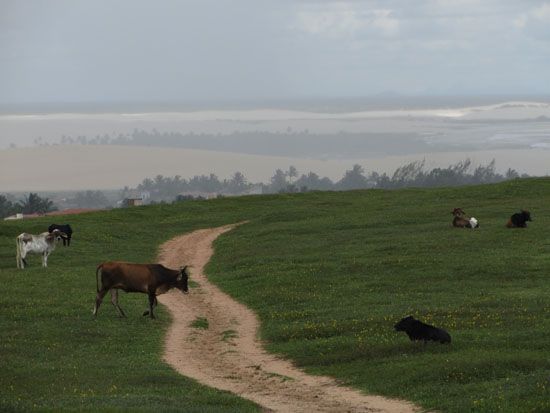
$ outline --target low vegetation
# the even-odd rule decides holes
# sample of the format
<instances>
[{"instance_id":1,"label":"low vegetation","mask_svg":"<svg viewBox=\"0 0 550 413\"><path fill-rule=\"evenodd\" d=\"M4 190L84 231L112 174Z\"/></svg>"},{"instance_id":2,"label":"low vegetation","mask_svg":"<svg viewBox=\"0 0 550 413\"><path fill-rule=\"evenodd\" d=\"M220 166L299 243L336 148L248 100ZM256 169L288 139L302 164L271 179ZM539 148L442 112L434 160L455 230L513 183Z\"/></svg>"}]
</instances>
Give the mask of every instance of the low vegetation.
<instances>
[{"instance_id":1,"label":"low vegetation","mask_svg":"<svg viewBox=\"0 0 550 413\"><path fill-rule=\"evenodd\" d=\"M70 248L60 248L51 255L48 269L40 269L38 257L31 257L29 270L15 270L14 239L19 232L42 232L50 221L46 218L0 224L0 263L3 291L0 344L2 357L0 410L117 410L254 411L258 407L224 392L208 389L174 373L161 359L162 338L170 316L160 307L157 321L141 317L147 298L128 294L120 297L129 318L121 320L107 303L95 320L91 316L95 290L94 267L108 258L141 262L155 259L155 246L175 235L195 229L250 220L216 241L216 253L206 269L211 279L236 298L254 309L262 321L261 333L269 350L286 356L311 373L329 375L364 391L412 400L426 408L450 412L543 411L550 410L550 280L549 225L550 179L525 179L491 185L433 189L377 190L292 194L230 198L114 210L69 217L75 233ZM411 343L405 334L393 331L393 325L407 314L450 332L452 345ZM479 230L451 228L451 210L457 206L479 219ZM505 229L506 219L521 208L531 210L533 220L526 229Z\"/></svg>"},{"instance_id":2,"label":"low vegetation","mask_svg":"<svg viewBox=\"0 0 550 413\"><path fill-rule=\"evenodd\" d=\"M272 193L289 193L306 192L314 190L329 191L338 191L375 188L382 189L395 189L409 187L438 187L495 183L520 177L520 173L510 168L503 174L496 171L495 160L486 165L479 165L475 168L470 159L466 159L444 168L437 168L427 169L424 161L411 162L396 169L393 174L379 173L375 171L368 173L357 163L350 169L345 171L343 177L339 180L334 182L327 177L321 177L314 172L300 173L294 166L290 166L287 170L277 169L271 178L269 183L251 183L241 172L236 172L230 179L220 180L215 174L195 176L189 180L183 179L179 176L169 177L158 175L154 178L146 178L134 189L126 188L127 193L148 193L152 202L178 200L187 200L191 195L186 196L180 195L186 193L219 194L223 195L232 194L245 194L258 190L265 194ZM524 178L529 177L523 173Z\"/></svg>"},{"instance_id":3,"label":"low vegetation","mask_svg":"<svg viewBox=\"0 0 550 413\"><path fill-rule=\"evenodd\" d=\"M0 194L0 218L8 216L12 214L21 213L26 214L41 213L41 214L52 211L57 209L54 205L52 201L47 198L42 198L36 193L32 193L17 202L12 201L13 196L7 196Z\"/></svg>"},{"instance_id":4,"label":"low vegetation","mask_svg":"<svg viewBox=\"0 0 550 413\"><path fill-rule=\"evenodd\" d=\"M20 212L27 213L44 213L58 208L62 210L73 208L109 208L118 206L127 207L130 198L140 198L144 204L175 202L209 198L217 196L283 193L293 193L315 191L341 191L359 189L396 189L410 187L435 187L469 185L493 183L519 178L520 174L515 170L510 168L503 174L496 171L495 160L486 165L473 166L471 160L467 159L443 168L426 169L424 161L414 161L397 168L393 174L379 173L375 171L368 173L358 163L345 172L341 179L333 182L329 177L321 177L313 172L301 173L292 165L287 170L277 169L268 183L252 183L240 172L236 172L228 179L220 180L215 174L199 175L186 179L178 175L173 177L158 175L153 178L146 178L134 188L127 187L107 193L101 191L59 192L48 193L56 200L43 199L34 193L17 202L14 194L0 194L0 218ZM528 179L527 173L520 176Z\"/></svg>"},{"instance_id":5,"label":"low vegetation","mask_svg":"<svg viewBox=\"0 0 550 413\"><path fill-rule=\"evenodd\" d=\"M191 327L199 329L208 329L209 327L209 323L207 319L203 317L198 317L191 323Z\"/></svg>"}]
</instances>

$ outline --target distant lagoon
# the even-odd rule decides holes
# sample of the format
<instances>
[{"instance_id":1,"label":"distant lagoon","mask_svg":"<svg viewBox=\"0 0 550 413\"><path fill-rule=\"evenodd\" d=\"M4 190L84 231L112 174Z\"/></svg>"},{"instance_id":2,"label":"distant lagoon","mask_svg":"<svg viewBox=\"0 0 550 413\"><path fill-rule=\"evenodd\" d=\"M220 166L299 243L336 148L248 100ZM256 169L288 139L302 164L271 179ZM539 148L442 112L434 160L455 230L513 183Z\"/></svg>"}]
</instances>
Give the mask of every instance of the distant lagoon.
<instances>
[{"instance_id":1,"label":"distant lagoon","mask_svg":"<svg viewBox=\"0 0 550 413\"><path fill-rule=\"evenodd\" d=\"M124 185L134 185L143 179L161 173L187 177L203 173L214 173L223 178L239 170L252 180L265 182L276 169L294 165L303 173L311 171L336 180L356 162L366 169L389 173L406 162L425 159L428 167L444 167L469 157L475 162L486 163L495 157L498 170L514 169L534 175L550 174L550 98L504 100L496 97L462 98L414 98L388 97L375 100L314 101L308 105L306 101L268 106L247 107L236 104L218 108L180 105L106 106L88 107L81 105L58 107L59 111L25 111L0 114L0 174L4 177L1 189L24 187L31 189L53 184L78 189L104 189L124 181ZM119 156L134 156L143 163L148 159L140 148L147 148L150 155L169 156L177 154L179 158L171 158L172 166L163 165L163 159L149 159L147 167L142 164L133 169L131 160L115 179L116 169L109 169L111 175L101 176L98 171L112 165L102 165L103 159L99 154L114 152ZM107 146L77 150L80 162L91 163L86 157L87 152L95 154L94 167L86 171L87 176L74 172L79 165L63 160L82 145L58 145L62 142L106 142L118 137L124 138L126 147ZM47 168L55 158L65 164L51 166L61 171L47 178L37 173L31 178L16 177L11 168L30 159ZM132 136L137 130L145 138L133 143ZM194 159L199 153L201 161L197 163ZM67 174L74 175L69 182Z\"/></svg>"}]
</instances>

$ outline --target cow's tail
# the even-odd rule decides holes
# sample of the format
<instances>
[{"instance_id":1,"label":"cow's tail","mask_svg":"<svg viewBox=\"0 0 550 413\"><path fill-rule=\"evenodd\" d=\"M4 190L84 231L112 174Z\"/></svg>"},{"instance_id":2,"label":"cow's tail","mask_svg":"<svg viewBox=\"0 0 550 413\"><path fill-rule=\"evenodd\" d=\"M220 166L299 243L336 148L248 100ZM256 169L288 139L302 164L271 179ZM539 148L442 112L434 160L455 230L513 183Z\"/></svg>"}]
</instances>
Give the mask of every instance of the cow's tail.
<instances>
[{"instance_id":1,"label":"cow's tail","mask_svg":"<svg viewBox=\"0 0 550 413\"><path fill-rule=\"evenodd\" d=\"M21 268L21 245L19 237L20 236L16 237L16 255L17 267L18 269Z\"/></svg>"},{"instance_id":2,"label":"cow's tail","mask_svg":"<svg viewBox=\"0 0 550 413\"><path fill-rule=\"evenodd\" d=\"M96 269L96 289L99 294L99 279L98 281L99 272L102 270L103 264L100 264Z\"/></svg>"}]
</instances>

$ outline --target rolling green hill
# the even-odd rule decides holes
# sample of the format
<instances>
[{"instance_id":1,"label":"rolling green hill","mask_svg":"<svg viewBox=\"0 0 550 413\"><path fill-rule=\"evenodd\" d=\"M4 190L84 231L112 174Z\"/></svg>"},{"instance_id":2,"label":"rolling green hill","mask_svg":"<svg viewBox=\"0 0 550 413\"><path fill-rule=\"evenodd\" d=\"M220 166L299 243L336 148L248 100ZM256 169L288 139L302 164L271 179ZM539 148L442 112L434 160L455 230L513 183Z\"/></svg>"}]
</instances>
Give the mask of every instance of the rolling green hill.
<instances>
[{"instance_id":1,"label":"rolling green hill","mask_svg":"<svg viewBox=\"0 0 550 413\"><path fill-rule=\"evenodd\" d=\"M48 218L0 223L0 280L3 286L0 323L1 391L0 410L117 409L209 411L253 411L258 407L227 393L211 390L178 375L160 361L162 335L169 321L166 311L158 311L159 320L150 320L140 315L146 304L145 295L123 295L120 300L129 318L120 320L106 303L95 321L91 315L95 293L95 267L101 261L116 259L140 262L154 260L158 244L174 236L194 229L250 220L216 241L216 254L206 270L212 280L238 300L254 308L263 323L261 333L269 350L285 355L309 372L332 375L342 382L368 392L410 399L426 408L452 412L472 411L550 411L550 179L530 179L483 186L439 189L377 190L231 198L136 208L56 218L71 223L75 231L71 248L58 248L50 257L48 269L40 269L38 256L30 257L31 268L16 271L14 237L21 232L41 233L52 220ZM449 330L454 342L449 345L411 343L403 333L393 332L393 324L408 314ZM461 207L481 221L479 230L454 229L450 226L453 207ZM531 209L533 220L527 229L507 229L504 225L509 216L521 208Z\"/></svg>"}]
</instances>

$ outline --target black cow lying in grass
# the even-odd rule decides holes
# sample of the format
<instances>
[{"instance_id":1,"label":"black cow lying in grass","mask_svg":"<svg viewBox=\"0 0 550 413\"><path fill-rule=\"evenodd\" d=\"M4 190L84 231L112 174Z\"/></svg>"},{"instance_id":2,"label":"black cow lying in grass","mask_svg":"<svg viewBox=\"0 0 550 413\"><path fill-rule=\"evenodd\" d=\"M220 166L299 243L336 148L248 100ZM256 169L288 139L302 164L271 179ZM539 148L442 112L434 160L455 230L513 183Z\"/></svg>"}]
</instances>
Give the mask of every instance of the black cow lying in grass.
<instances>
[{"instance_id":1,"label":"black cow lying in grass","mask_svg":"<svg viewBox=\"0 0 550 413\"><path fill-rule=\"evenodd\" d=\"M396 331L405 331L411 341L424 341L425 344L429 340L441 342L441 344L446 343L451 343L451 337L447 331L424 323L415 319L411 315L399 321L394 327Z\"/></svg>"},{"instance_id":2,"label":"black cow lying in grass","mask_svg":"<svg viewBox=\"0 0 550 413\"><path fill-rule=\"evenodd\" d=\"M506 225L509 228L523 228L527 227L527 221L531 221L530 211L523 210L522 209L520 213L516 213L511 216Z\"/></svg>"}]
</instances>

